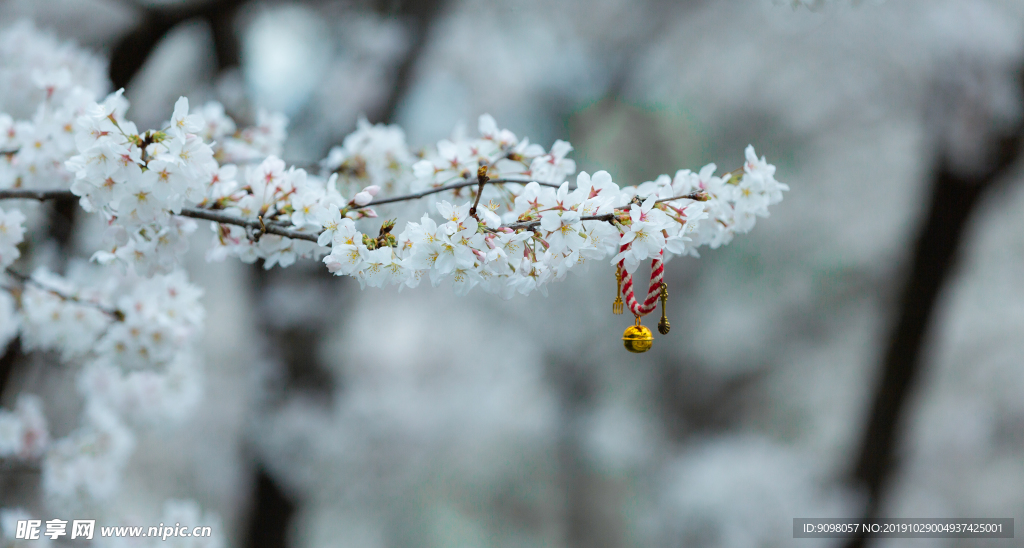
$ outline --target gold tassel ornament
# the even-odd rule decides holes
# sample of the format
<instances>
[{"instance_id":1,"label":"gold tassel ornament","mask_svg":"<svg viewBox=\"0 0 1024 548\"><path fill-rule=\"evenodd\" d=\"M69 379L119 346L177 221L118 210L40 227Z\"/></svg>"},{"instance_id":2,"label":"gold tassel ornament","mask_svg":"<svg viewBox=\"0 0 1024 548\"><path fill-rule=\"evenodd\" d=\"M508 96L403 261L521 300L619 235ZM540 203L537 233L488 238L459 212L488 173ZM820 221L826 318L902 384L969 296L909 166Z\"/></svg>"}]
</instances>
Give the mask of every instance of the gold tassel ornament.
<instances>
[{"instance_id":1,"label":"gold tassel ornament","mask_svg":"<svg viewBox=\"0 0 1024 548\"><path fill-rule=\"evenodd\" d=\"M638 304L634 295L632 278L629 272L625 271L621 263L616 266L617 293L613 306L613 314L623 314L626 302L635 318L635 323L623 332L622 340L625 348L629 351L635 353L642 353L650 350L653 345L653 336L651 330L641 324L641 317L654 312L657 307L657 301L660 300L662 312L657 331L666 336L670 330L670 323L667 317L667 304L668 294L667 285L663 280L664 267L660 259L654 258L652 264L651 281L643 302ZM624 285L626 298L622 298Z\"/></svg>"},{"instance_id":2,"label":"gold tassel ornament","mask_svg":"<svg viewBox=\"0 0 1024 548\"><path fill-rule=\"evenodd\" d=\"M616 271L617 287L616 296L613 305L613 314L618 315L623 313L624 304L621 298L622 286L622 270L621 266L617 266Z\"/></svg>"},{"instance_id":3,"label":"gold tassel ornament","mask_svg":"<svg viewBox=\"0 0 1024 548\"><path fill-rule=\"evenodd\" d=\"M663 335L667 335L670 330L670 323L667 318L666 309L666 305L668 296L667 285L663 282L660 287L660 297L662 308L662 315L658 325L659 332Z\"/></svg>"}]
</instances>

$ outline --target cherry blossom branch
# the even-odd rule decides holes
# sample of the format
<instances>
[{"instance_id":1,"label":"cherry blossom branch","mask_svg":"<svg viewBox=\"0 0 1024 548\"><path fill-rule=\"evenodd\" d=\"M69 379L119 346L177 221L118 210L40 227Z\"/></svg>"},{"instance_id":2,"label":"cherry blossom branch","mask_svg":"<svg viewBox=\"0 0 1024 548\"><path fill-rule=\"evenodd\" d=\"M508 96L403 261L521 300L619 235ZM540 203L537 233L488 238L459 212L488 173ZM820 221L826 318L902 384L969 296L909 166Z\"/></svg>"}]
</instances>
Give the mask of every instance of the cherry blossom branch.
<instances>
[{"instance_id":1,"label":"cherry blossom branch","mask_svg":"<svg viewBox=\"0 0 1024 548\"><path fill-rule=\"evenodd\" d=\"M671 197L658 200L655 203L665 202L682 199L689 199L699 201L707 201L708 195L703 191L698 191L689 194ZM514 230L523 229L527 229L533 231L540 224L541 220L533 220L531 221L522 221L503 226L502 228L506 228ZM594 220L611 222L615 219L618 213L607 213L609 214L581 216L580 221ZM617 208L615 212L627 212L629 208Z\"/></svg>"},{"instance_id":2,"label":"cherry blossom branch","mask_svg":"<svg viewBox=\"0 0 1024 548\"><path fill-rule=\"evenodd\" d=\"M184 207L178 215L186 217L239 226L263 233L273 234L289 238L317 242L319 234L306 233L282 227L274 223L244 219L214 210L199 208L190 208ZM444 191L476 185L483 186L487 184L516 183L521 184L525 181L512 179L495 179L491 180L463 181L417 193L393 197L369 203L365 206L354 205L349 209L358 209L369 206L421 198L428 195ZM0 199L34 199L42 201L50 199L75 198L75 194L65 190L44 190L2 189L0 193ZM702 190L693 193L657 200L656 203L685 199L704 201L709 197ZM516 222L502 227L514 230L523 229L535 230L540 220ZM594 216L582 216L581 221L592 220L611 221L614 217L614 213ZM8 273L17 278L32 280L8 269ZM541 185L555 187L561 186L553 183L537 183ZM112 314L117 311L107 311Z\"/></svg>"},{"instance_id":3,"label":"cherry blossom branch","mask_svg":"<svg viewBox=\"0 0 1024 548\"><path fill-rule=\"evenodd\" d=\"M195 208L183 208L177 215L216 222L222 224L230 224L249 228L262 233L273 234L293 239L301 239L316 242L318 238L318 234L305 233L281 227L273 223L262 223L257 220L249 220L236 217L214 210Z\"/></svg>"},{"instance_id":4,"label":"cherry blossom branch","mask_svg":"<svg viewBox=\"0 0 1024 548\"><path fill-rule=\"evenodd\" d=\"M682 199L689 199L697 201L709 201L709 195L705 191L701 190L702 191L696 191L692 193L656 200L655 204L656 203L660 203Z\"/></svg>"},{"instance_id":5,"label":"cherry blossom branch","mask_svg":"<svg viewBox=\"0 0 1024 548\"><path fill-rule=\"evenodd\" d=\"M108 307L96 302L82 299L76 296L66 294L59 290L49 286L31 277L18 272L10 268L7 268L3 271L8 275L16 280L23 285L30 284L42 290L52 294L65 301L72 302L83 305L91 306L110 316L117 321L123 321L124 317L124 313L117 309ZM5 287L4 289L10 289Z\"/></svg>"},{"instance_id":6,"label":"cherry blossom branch","mask_svg":"<svg viewBox=\"0 0 1024 548\"><path fill-rule=\"evenodd\" d=\"M500 227L513 230L524 229L535 231L537 226L539 226L541 222L540 220L535 220L531 221L521 221ZM616 213L607 213L609 214L582 216L580 217L580 221L594 220L611 222L616 217Z\"/></svg>"},{"instance_id":7,"label":"cherry blossom branch","mask_svg":"<svg viewBox=\"0 0 1024 548\"><path fill-rule=\"evenodd\" d=\"M187 217L240 226L266 233L274 234L294 239L302 239L317 242L317 236L312 234L304 233L280 227L272 223L261 223L257 221L243 219L212 210L197 208L183 208L178 215ZM42 201L54 199L72 199L77 197L69 190L38 190L16 189L0 189L0 200L9 199L32 199Z\"/></svg>"},{"instance_id":8,"label":"cherry blossom branch","mask_svg":"<svg viewBox=\"0 0 1024 548\"><path fill-rule=\"evenodd\" d=\"M415 200L433 194L465 187L479 185L479 180L465 180L420 192L397 196L373 201L362 206L356 205L351 206L349 209L358 209L402 201ZM483 184L499 184L506 183L527 184L531 182L536 182L540 185L555 188L559 188L561 184L534 181L503 178L505 179L492 179L488 180ZM570 190L573 189L571 184Z\"/></svg>"},{"instance_id":9,"label":"cherry blossom branch","mask_svg":"<svg viewBox=\"0 0 1024 548\"><path fill-rule=\"evenodd\" d=\"M481 187L488 184L501 184L506 183L525 184L535 182L539 185L555 188L560 188L560 184L518 179L503 178L482 181L478 180L465 180L419 192L376 200L363 205L350 205L351 210L398 202L418 199L441 192L477 185ZM76 197L72 192L63 190L0 189L0 200L9 199L32 199L42 201L53 199L72 199ZM257 221L247 221L220 214L214 213L209 210L193 208L183 208L181 215L253 228L259 230L263 229ZM265 232L276 234L292 238L305 239L315 241L315 236L277 228L273 229L268 225ZM570 185L570 190L574 189L574 185ZM480 199L478 192L477 204Z\"/></svg>"}]
</instances>

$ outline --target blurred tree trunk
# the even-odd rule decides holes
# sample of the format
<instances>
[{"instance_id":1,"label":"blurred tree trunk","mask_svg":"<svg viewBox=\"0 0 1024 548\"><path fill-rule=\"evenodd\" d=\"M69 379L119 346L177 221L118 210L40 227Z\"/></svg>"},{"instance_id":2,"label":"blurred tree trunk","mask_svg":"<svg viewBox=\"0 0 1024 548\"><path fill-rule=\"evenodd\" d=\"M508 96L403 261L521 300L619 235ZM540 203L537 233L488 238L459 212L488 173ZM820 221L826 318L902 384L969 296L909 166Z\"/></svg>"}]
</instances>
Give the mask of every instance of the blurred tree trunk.
<instances>
[{"instance_id":1,"label":"blurred tree trunk","mask_svg":"<svg viewBox=\"0 0 1024 548\"><path fill-rule=\"evenodd\" d=\"M444 7L444 0L395 0L388 3L386 10L389 14L411 20L411 39L407 53L397 69L392 90L379 113L371 121L389 124L394 122L398 107L410 88L414 74L414 70L423 51L426 46L430 31Z\"/></svg>"},{"instance_id":2,"label":"blurred tree trunk","mask_svg":"<svg viewBox=\"0 0 1024 548\"><path fill-rule=\"evenodd\" d=\"M262 320L259 324L263 346L271 350L272 358L283 367L280 398L298 392L329 403L335 392L336 384L332 375L321 362L318 354L319 342L325 339L325 330L331 327L324 322L304 322L300 325L277 325ZM443 6L443 0L392 2L381 8L398 17L412 19L412 42L395 75L395 81L384 107L375 121L391 123L401 100L410 86L414 69L425 46L430 29ZM245 546L252 548L277 548L286 546L287 530L296 507L283 496L263 467L259 467L249 518L249 534ZM349 291L351 279L341 284L322 266L314 271L295 269L289 272L268 272L262 268L262 260L253 265L253 290L258 310L267 307L264 298L269 288L296 276L313 278L302 286L307 290L315 290L319 285L315 281L326 279L332 282L332 299L339 299L341 292ZM239 63L237 38L233 33L233 12L218 11L215 18L210 20L219 66L222 70ZM346 306L342 303L332 307L335 317L345 317Z\"/></svg>"},{"instance_id":3,"label":"blurred tree trunk","mask_svg":"<svg viewBox=\"0 0 1024 548\"><path fill-rule=\"evenodd\" d=\"M255 495L247 526L247 536L243 545L253 548L278 548L287 546L288 527L296 508L294 503L283 493L265 469L258 468L255 486Z\"/></svg>"},{"instance_id":4,"label":"blurred tree trunk","mask_svg":"<svg viewBox=\"0 0 1024 548\"><path fill-rule=\"evenodd\" d=\"M595 379L587 364L560 361L552 365L552 382L556 386L560 401L560 415L557 446L558 471L562 490L564 545L568 548L615 548L623 545L622 528L617 512L605 510L609 505L609 493L604 487L601 475L593 470L587 458L584 442L585 423L594 406Z\"/></svg>"},{"instance_id":5,"label":"blurred tree trunk","mask_svg":"<svg viewBox=\"0 0 1024 548\"><path fill-rule=\"evenodd\" d=\"M938 302L955 268L964 234L985 193L1002 181L1017 162L1024 142L1024 124L1004 136L989 135L993 148L986 166L968 173L954 167L948 151L941 150L932 173L929 209L919 229L910 264L900 295L886 349L881 361L876 386L852 473L852 482L856 488L863 488L868 498L864 517L878 518L897 466L902 423L906 420L908 400L926 365L923 361L923 354ZM867 544L867 538L859 537L849 543L848 548L860 548Z\"/></svg>"}]
</instances>

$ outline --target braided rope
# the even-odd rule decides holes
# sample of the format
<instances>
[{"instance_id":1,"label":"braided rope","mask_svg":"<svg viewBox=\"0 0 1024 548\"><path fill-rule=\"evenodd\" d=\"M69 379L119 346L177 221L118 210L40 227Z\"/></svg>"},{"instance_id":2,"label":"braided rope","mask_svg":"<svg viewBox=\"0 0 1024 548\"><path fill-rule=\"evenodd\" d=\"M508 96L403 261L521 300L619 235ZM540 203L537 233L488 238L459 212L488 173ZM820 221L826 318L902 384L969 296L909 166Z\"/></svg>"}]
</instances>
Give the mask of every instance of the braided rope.
<instances>
[{"instance_id":1,"label":"braided rope","mask_svg":"<svg viewBox=\"0 0 1024 548\"><path fill-rule=\"evenodd\" d=\"M663 282L664 267L660 255L652 260L651 265L652 271L647 295L643 303L638 303L634 294L632 275L624 267L624 260L617 265L622 269L622 292L625 297L627 307L635 316L640 317L649 314L655 310L660 296L660 289ZM619 251L625 251L629 244L624 244Z\"/></svg>"}]
</instances>

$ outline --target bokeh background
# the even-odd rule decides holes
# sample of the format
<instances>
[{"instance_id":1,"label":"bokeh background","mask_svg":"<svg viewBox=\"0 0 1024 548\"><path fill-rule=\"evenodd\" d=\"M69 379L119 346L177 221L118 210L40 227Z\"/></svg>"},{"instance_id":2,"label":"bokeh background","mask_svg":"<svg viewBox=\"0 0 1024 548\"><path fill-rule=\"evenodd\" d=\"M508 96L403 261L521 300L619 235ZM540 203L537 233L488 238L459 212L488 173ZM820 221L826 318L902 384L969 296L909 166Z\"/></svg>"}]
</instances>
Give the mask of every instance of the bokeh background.
<instances>
[{"instance_id":1,"label":"bokeh background","mask_svg":"<svg viewBox=\"0 0 1024 548\"><path fill-rule=\"evenodd\" d=\"M236 262L206 263L209 233L198 230L187 266L194 281L206 289L204 402L186 424L143 432L113 509L155 516L166 498L192 498L222 518L220 533L231 547L749 547L858 545L859 541L793 540L794 517L1009 517L1024 525L1024 193L1019 162L1024 106L1024 4L1018 0L928 0L773 2L766 0L508 0L340 1L8 0L0 4L0 26L26 19L108 57L113 88L124 86L139 128L161 124L178 96L220 100L242 124L261 107L286 113L290 120L285 159L300 165L315 163L355 127L358 116L402 126L411 145L429 145L488 112L511 131L547 146L559 137L571 141L581 170L607 169L623 185L715 161L723 172L739 166L748 142L778 166L777 178L793 189L767 219L731 245L667 264L672 330L645 355L627 354L619 339L630 318L611 315L614 269L599 264L541 294L506 301L478 292L459 299L446 287L361 292L355 280L333 278L317 263L267 271ZM9 384L56 401L75 397L70 371L52 366ZM0 473L0 504L39 505L39 489L30 477ZM1014 540L929 539L876 542L873 546L1017 546ZM0 395L5 406L17 396L12 388Z\"/></svg>"}]
</instances>

